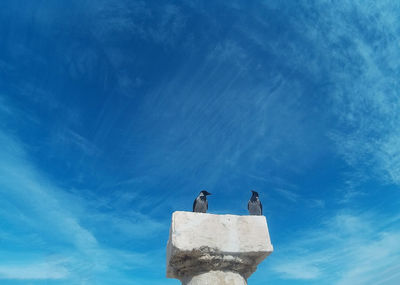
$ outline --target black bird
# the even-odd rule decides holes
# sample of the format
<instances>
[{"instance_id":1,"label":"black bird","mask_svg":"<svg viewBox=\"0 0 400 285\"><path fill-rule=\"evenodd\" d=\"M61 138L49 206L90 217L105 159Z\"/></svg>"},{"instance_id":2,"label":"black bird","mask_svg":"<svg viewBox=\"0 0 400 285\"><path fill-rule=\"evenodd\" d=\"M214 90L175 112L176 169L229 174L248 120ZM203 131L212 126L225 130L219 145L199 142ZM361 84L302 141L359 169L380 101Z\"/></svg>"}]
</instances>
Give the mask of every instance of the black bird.
<instances>
[{"instance_id":1,"label":"black bird","mask_svg":"<svg viewBox=\"0 0 400 285\"><path fill-rule=\"evenodd\" d=\"M204 213L208 210L208 202L206 196L210 195L212 194L206 191L207 190L202 190L194 201L193 206L193 212L197 212Z\"/></svg>"},{"instance_id":2,"label":"black bird","mask_svg":"<svg viewBox=\"0 0 400 285\"><path fill-rule=\"evenodd\" d=\"M259 199L259 194L255 191L252 190L252 195L248 203L248 208L250 216L251 215L262 215L262 205Z\"/></svg>"}]
</instances>

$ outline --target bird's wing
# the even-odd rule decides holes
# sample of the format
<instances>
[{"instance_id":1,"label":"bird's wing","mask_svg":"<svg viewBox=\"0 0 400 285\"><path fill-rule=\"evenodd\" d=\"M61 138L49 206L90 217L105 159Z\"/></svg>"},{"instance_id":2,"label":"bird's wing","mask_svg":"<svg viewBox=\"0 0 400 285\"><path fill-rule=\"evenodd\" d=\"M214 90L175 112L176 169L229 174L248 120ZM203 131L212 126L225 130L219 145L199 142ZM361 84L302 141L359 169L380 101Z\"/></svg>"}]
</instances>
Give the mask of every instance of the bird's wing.
<instances>
[{"instance_id":1,"label":"bird's wing","mask_svg":"<svg viewBox=\"0 0 400 285\"><path fill-rule=\"evenodd\" d=\"M193 203L193 213L195 210L195 208L197 200L196 198Z\"/></svg>"},{"instance_id":2,"label":"bird's wing","mask_svg":"<svg viewBox=\"0 0 400 285\"><path fill-rule=\"evenodd\" d=\"M263 211L262 207L262 203L260 202L259 202L260 204L261 214L261 216Z\"/></svg>"},{"instance_id":3,"label":"bird's wing","mask_svg":"<svg viewBox=\"0 0 400 285\"><path fill-rule=\"evenodd\" d=\"M206 199L206 210L208 210L208 201Z\"/></svg>"}]
</instances>

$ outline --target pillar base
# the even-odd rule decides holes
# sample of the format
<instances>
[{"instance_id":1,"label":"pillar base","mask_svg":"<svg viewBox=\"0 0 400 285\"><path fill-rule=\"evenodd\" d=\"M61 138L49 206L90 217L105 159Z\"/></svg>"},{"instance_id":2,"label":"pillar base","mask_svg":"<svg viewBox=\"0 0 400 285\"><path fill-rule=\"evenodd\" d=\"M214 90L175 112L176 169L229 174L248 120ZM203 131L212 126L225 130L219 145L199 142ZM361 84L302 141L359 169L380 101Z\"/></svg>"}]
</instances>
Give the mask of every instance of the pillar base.
<instances>
[{"instance_id":1,"label":"pillar base","mask_svg":"<svg viewBox=\"0 0 400 285\"><path fill-rule=\"evenodd\" d=\"M182 285L217 285L215 284L222 285L247 285L247 281L240 274L232 272L222 271L209 271L211 272L202 273L192 277L186 277L181 280Z\"/></svg>"}]
</instances>

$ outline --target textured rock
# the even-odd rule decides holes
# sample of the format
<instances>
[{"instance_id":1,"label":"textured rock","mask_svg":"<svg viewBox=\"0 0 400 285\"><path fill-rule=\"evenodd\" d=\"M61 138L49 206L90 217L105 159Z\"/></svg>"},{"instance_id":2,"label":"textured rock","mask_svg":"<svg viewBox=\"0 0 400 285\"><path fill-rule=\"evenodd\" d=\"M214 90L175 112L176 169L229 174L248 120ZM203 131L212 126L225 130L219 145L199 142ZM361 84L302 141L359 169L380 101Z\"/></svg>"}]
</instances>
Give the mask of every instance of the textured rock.
<instances>
[{"instance_id":1,"label":"textured rock","mask_svg":"<svg viewBox=\"0 0 400 285\"><path fill-rule=\"evenodd\" d=\"M185 284L245 284L246 280L256 269L258 264L270 254L273 250L270 239L266 220L264 216L253 216L219 215L178 211L173 213L167 250L167 277L180 279ZM229 283L206 283L200 280L229 278L229 275L236 280Z\"/></svg>"},{"instance_id":2,"label":"textured rock","mask_svg":"<svg viewBox=\"0 0 400 285\"><path fill-rule=\"evenodd\" d=\"M196 275L192 277L187 277L182 279L182 284L185 285L242 285L246 285L247 283L245 278L238 273L222 271L212 271L203 273Z\"/></svg>"}]
</instances>

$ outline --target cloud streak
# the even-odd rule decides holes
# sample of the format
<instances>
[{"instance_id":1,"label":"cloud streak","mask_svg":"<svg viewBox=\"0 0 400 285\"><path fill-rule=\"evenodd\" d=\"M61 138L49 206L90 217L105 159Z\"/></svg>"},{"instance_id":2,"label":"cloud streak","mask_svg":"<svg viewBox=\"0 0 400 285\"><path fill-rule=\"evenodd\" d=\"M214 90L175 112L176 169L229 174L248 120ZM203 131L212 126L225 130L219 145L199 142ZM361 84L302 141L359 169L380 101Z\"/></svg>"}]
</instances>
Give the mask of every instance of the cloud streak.
<instances>
[{"instance_id":1,"label":"cloud streak","mask_svg":"<svg viewBox=\"0 0 400 285\"><path fill-rule=\"evenodd\" d=\"M344 66L332 69L331 78L333 85L333 91L331 95L335 116L340 120L336 130L329 135L337 144L337 149L349 164L358 168L363 165L367 165L372 171L363 176L374 175L387 183L400 184L400 138L399 134L400 116L398 111L400 107L397 75L400 67L395 63L400 56L400 50L397 42L390 39L398 38L398 23L392 21L399 11L386 0L378 3L372 2L368 5L357 3L348 3L343 1L336 8L336 15L340 15L340 20L335 21L336 25L335 32L329 33L329 41L325 41L332 45L344 40L351 49L344 50L337 49L337 52L332 54L332 63L344 63ZM353 17L352 10L355 14L360 25L368 25L368 30L360 29L356 24L351 25L348 17ZM325 13L331 13L324 9Z\"/></svg>"},{"instance_id":2,"label":"cloud streak","mask_svg":"<svg viewBox=\"0 0 400 285\"><path fill-rule=\"evenodd\" d=\"M339 212L330 220L316 228L297 233L295 239L289 244L281 245L279 256L275 260L271 260L271 269L285 279L301 279L339 285L356 284L397 284L400 280L400 275L392 272L397 272L400 267L400 246L397 241L400 237L400 229L387 221L387 217L371 212L360 214L353 213Z\"/></svg>"},{"instance_id":3,"label":"cloud streak","mask_svg":"<svg viewBox=\"0 0 400 285\"><path fill-rule=\"evenodd\" d=\"M110 247L101 243L90 228L97 229L104 228L97 225L107 225L107 231L99 232L104 236L109 236L110 225L114 233L122 235L126 239L142 239L161 230L159 224L148 217L139 213L133 213L127 218L117 217L110 215L100 214L99 209L90 205L84 198L68 194L56 186L37 171L33 167L20 143L9 135L0 130L0 143L3 147L0 151L0 193L2 198L0 216L5 221L9 223L7 228L3 228L0 232L3 242L11 249L18 246L23 248L27 255L42 252L35 261L19 260L17 265L12 265L4 259L0 258L0 279L13 279L36 280L53 279L82 280L89 278L95 273L115 272L125 268L133 268L151 266L148 262L151 258L145 253L138 253L126 248L122 249ZM45 261L55 252L63 257L61 262ZM16 252L11 251L6 254L9 260L18 259ZM91 212L85 214L85 208ZM142 221L138 224L134 219Z\"/></svg>"},{"instance_id":4,"label":"cloud streak","mask_svg":"<svg viewBox=\"0 0 400 285\"><path fill-rule=\"evenodd\" d=\"M19 265L0 265L0 279L29 280L52 280L63 279L67 278L69 273L68 269L64 266L59 264L51 263L33 263L35 264Z\"/></svg>"}]
</instances>

